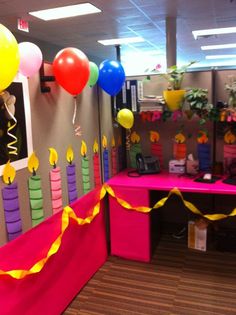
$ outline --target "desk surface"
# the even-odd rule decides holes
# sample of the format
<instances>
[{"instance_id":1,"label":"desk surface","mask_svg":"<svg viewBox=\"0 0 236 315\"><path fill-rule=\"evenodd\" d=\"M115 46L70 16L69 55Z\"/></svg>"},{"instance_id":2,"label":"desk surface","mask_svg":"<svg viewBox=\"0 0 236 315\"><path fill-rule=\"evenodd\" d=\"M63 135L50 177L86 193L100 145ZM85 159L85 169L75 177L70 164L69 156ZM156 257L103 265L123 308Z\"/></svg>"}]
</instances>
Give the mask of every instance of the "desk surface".
<instances>
[{"instance_id":1,"label":"desk surface","mask_svg":"<svg viewBox=\"0 0 236 315\"><path fill-rule=\"evenodd\" d=\"M113 177L108 181L108 185L115 186L135 188L145 188L150 190L154 190L169 191L175 187L176 187L182 192L204 193L209 194L236 194L236 186L223 183L222 180L218 180L214 183L207 183L195 182L193 178L190 178L186 176L179 176L176 174L171 174L166 172L162 172L158 174L142 175L139 177L128 177L128 170L126 170L121 172L117 175Z\"/></svg>"}]
</instances>

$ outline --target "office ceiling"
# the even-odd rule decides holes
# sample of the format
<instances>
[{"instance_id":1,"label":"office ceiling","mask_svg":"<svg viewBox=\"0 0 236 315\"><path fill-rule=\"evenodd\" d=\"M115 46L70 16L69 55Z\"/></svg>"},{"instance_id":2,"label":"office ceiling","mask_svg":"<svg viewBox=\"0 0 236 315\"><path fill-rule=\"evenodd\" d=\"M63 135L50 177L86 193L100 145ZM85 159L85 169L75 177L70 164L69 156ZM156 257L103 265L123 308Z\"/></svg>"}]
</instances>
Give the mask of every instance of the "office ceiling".
<instances>
[{"instance_id":1,"label":"office ceiling","mask_svg":"<svg viewBox=\"0 0 236 315\"><path fill-rule=\"evenodd\" d=\"M191 60L199 60L198 67L219 64L220 60L210 61L205 60L205 55L216 54L215 50L209 51L201 51L200 47L204 45L228 43L236 43L236 34L213 36L196 40L192 36L192 30L236 26L236 0L94 0L88 1L103 11L102 13L45 22L29 15L28 12L43 9L86 2L77 0L68 1L64 0L0 0L0 22L16 34L22 32L17 30L17 18L21 18L29 22L30 31L28 35L34 39L42 40L63 47L77 47L90 56L96 56L99 60L116 59L116 49L112 46L104 46L98 43L97 40L124 37L143 36L145 42L121 46L122 61L127 62L135 68L133 72L158 64L165 66L166 52L166 16L177 17L177 63L186 63ZM236 49L225 49L217 52L219 54L236 54ZM230 64L235 65L236 59L231 59Z\"/></svg>"}]
</instances>

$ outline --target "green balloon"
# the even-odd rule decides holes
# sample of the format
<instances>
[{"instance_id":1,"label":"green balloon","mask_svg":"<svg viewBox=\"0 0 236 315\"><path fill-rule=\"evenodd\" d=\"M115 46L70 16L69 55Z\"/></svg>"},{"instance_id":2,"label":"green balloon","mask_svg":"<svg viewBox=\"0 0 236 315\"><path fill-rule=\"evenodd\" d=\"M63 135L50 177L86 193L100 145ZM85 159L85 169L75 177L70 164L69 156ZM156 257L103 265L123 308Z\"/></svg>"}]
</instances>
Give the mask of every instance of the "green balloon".
<instances>
[{"instance_id":1,"label":"green balloon","mask_svg":"<svg viewBox=\"0 0 236 315\"><path fill-rule=\"evenodd\" d=\"M90 74L88 82L88 85L91 87L95 85L98 79L99 75L99 70L96 64L95 63L90 61L89 64L90 70Z\"/></svg>"}]
</instances>

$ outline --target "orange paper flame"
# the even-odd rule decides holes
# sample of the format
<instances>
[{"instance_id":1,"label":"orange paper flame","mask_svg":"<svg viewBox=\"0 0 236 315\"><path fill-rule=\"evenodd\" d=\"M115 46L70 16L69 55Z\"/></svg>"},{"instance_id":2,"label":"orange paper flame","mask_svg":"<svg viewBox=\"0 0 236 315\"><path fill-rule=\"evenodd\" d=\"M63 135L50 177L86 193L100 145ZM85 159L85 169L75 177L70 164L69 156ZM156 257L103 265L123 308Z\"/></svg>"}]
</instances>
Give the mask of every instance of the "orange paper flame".
<instances>
[{"instance_id":1,"label":"orange paper flame","mask_svg":"<svg viewBox=\"0 0 236 315\"><path fill-rule=\"evenodd\" d=\"M10 161L8 161L5 166L3 170L3 180L5 184L11 184L13 181L15 177L16 171L15 173L15 169L10 163Z\"/></svg>"},{"instance_id":2,"label":"orange paper flame","mask_svg":"<svg viewBox=\"0 0 236 315\"><path fill-rule=\"evenodd\" d=\"M35 153L36 152L33 152L28 160L28 170L32 173L36 172L39 166L39 161Z\"/></svg>"},{"instance_id":3,"label":"orange paper flame","mask_svg":"<svg viewBox=\"0 0 236 315\"><path fill-rule=\"evenodd\" d=\"M236 140L236 138L234 134L229 130L224 136L224 141L228 144L233 144Z\"/></svg>"},{"instance_id":4,"label":"orange paper flame","mask_svg":"<svg viewBox=\"0 0 236 315\"><path fill-rule=\"evenodd\" d=\"M86 156L87 152L87 146L85 142L85 141L82 140L81 147L81 154L84 158Z\"/></svg>"},{"instance_id":5,"label":"orange paper flame","mask_svg":"<svg viewBox=\"0 0 236 315\"><path fill-rule=\"evenodd\" d=\"M199 131L198 133L197 142L201 144L206 143L207 143L208 139L207 133L204 131Z\"/></svg>"},{"instance_id":6,"label":"orange paper flame","mask_svg":"<svg viewBox=\"0 0 236 315\"><path fill-rule=\"evenodd\" d=\"M160 138L160 136L158 132L154 131L150 131L150 141L153 142L158 142Z\"/></svg>"},{"instance_id":7,"label":"orange paper flame","mask_svg":"<svg viewBox=\"0 0 236 315\"><path fill-rule=\"evenodd\" d=\"M53 148L49 148L50 153L49 158L50 165L55 166L58 160L58 155L57 151Z\"/></svg>"},{"instance_id":8,"label":"orange paper flame","mask_svg":"<svg viewBox=\"0 0 236 315\"><path fill-rule=\"evenodd\" d=\"M134 130L131 135L131 142L134 143L139 143L140 139L140 137Z\"/></svg>"},{"instance_id":9,"label":"orange paper flame","mask_svg":"<svg viewBox=\"0 0 236 315\"><path fill-rule=\"evenodd\" d=\"M107 139L105 135L103 135L102 141L102 145L105 150L107 147Z\"/></svg>"},{"instance_id":10,"label":"orange paper flame","mask_svg":"<svg viewBox=\"0 0 236 315\"><path fill-rule=\"evenodd\" d=\"M69 163L71 163L72 162L74 158L74 154L73 150L71 146L69 146L66 153L66 158Z\"/></svg>"},{"instance_id":11,"label":"orange paper flame","mask_svg":"<svg viewBox=\"0 0 236 315\"><path fill-rule=\"evenodd\" d=\"M98 144L96 138L93 145L93 151L94 153L98 153Z\"/></svg>"}]
</instances>

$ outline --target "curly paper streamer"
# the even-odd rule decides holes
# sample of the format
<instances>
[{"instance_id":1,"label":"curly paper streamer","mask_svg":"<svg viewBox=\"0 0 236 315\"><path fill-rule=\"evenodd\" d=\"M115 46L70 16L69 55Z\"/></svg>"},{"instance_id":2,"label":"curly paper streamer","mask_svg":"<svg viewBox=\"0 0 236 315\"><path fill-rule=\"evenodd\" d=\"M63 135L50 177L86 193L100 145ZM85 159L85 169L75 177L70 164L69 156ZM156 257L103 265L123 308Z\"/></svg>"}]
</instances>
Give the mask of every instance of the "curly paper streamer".
<instances>
[{"instance_id":1,"label":"curly paper streamer","mask_svg":"<svg viewBox=\"0 0 236 315\"><path fill-rule=\"evenodd\" d=\"M75 136L81 136L82 135L81 126L80 125L76 125L75 128L74 132L75 130Z\"/></svg>"},{"instance_id":2,"label":"curly paper streamer","mask_svg":"<svg viewBox=\"0 0 236 315\"><path fill-rule=\"evenodd\" d=\"M9 121L8 124L7 135L13 139L14 139L13 141L8 143L7 146L10 155L18 155L17 148L18 147L14 146L18 141L17 137L10 132L13 128L14 129L17 124L17 121L13 114L9 111L8 106L4 102L5 108L11 118L14 122L13 126Z\"/></svg>"},{"instance_id":3,"label":"curly paper streamer","mask_svg":"<svg viewBox=\"0 0 236 315\"><path fill-rule=\"evenodd\" d=\"M131 130L129 129L127 129L126 142L126 150L129 151L130 151L131 145L130 137L131 135Z\"/></svg>"}]
</instances>

